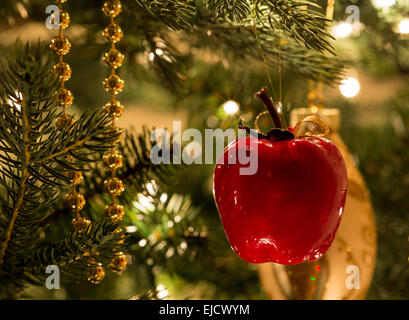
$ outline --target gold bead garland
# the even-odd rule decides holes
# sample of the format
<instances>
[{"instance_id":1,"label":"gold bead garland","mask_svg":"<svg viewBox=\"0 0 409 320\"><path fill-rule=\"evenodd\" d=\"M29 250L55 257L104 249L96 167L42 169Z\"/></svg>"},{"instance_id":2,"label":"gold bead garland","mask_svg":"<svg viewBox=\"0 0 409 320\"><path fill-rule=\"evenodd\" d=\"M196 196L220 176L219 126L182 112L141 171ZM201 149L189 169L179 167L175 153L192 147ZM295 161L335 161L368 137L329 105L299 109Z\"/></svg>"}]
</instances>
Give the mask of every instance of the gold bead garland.
<instances>
[{"instance_id":1,"label":"gold bead garland","mask_svg":"<svg viewBox=\"0 0 409 320\"><path fill-rule=\"evenodd\" d=\"M97 284L101 281L102 281L105 276L105 272L103 266L102 268L102 264L95 261L95 259L90 259L90 261L88 265L89 269L87 276L87 280L93 284Z\"/></svg>"},{"instance_id":2,"label":"gold bead garland","mask_svg":"<svg viewBox=\"0 0 409 320\"><path fill-rule=\"evenodd\" d=\"M71 41L61 32L68 27L70 23L70 17L67 11L62 10L62 4L68 0L56 0L59 10L59 24L58 35L52 38L50 47L59 57L58 63L54 65L52 72L57 78L62 86L56 96L56 102L63 110L63 114L56 120L56 127L61 131L66 128L71 128L75 123L74 117L65 111L73 103L74 97L72 92L65 87L65 82L69 80L72 74L72 70L69 64L63 61L63 56L67 55L71 48ZM65 202L68 207L76 216L72 221L72 228L80 235L88 230L91 224L90 220L80 216L80 212L85 205L86 201L83 195L77 191L77 186L81 183L83 176L80 171L67 171L63 174L70 179L71 191L65 198ZM92 263L87 271L87 280L93 283L97 283L102 280L105 274L102 264ZM67 156L67 160L73 161L73 156Z\"/></svg>"},{"instance_id":3,"label":"gold bead garland","mask_svg":"<svg viewBox=\"0 0 409 320\"><path fill-rule=\"evenodd\" d=\"M70 23L70 17L68 13L62 9L62 4L66 2L66 0L55 0L59 8L59 24L58 35L51 40L50 48L59 56L59 61L53 68L53 74L57 77L61 84L60 90L57 94L56 99L57 104L63 109L63 113L57 120L56 125L59 130L62 130L67 127L71 127L74 125L75 121L72 116L66 113L66 108L73 104L74 97L72 92L65 87L65 82L70 79L72 72L70 65L63 61L63 56L69 53L71 46L71 42L67 37L63 35L62 31L68 27ZM76 186L80 184L83 178L82 173L78 171L69 171L64 174L70 179L71 183L72 191L66 195L65 201L67 205L77 216L72 223L73 228L80 233L84 230L83 228L88 227L90 223L87 219L81 218L79 213L83 208L86 202L85 197L76 190ZM71 156L67 160L74 160Z\"/></svg>"},{"instance_id":4,"label":"gold bead garland","mask_svg":"<svg viewBox=\"0 0 409 320\"><path fill-rule=\"evenodd\" d=\"M122 180L116 177L116 170L122 167L123 162L123 158L120 152L115 147L122 137L122 130L115 125L116 120L121 116L124 108L122 104L116 99L116 95L122 91L124 86L124 81L114 71L121 66L124 59L124 55L120 51L116 49L115 44L121 40L123 36L123 32L120 26L113 20L122 12L122 6L120 0L107 0L103 5L102 10L105 15L110 18L110 23L104 30L102 34L110 43L110 50L103 55L104 61L110 69L110 73L103 82L104 89L110 93L110 100L105 104L104 109L111 119L111 126L106 132L107 137L116 137L112 144L111 149L103 157L103 163L105 167L110 173L110 177L104 181L104 188L111 198L111 204L107 205L105 209L105 214L115 222L121 221L125 213L123 206L117 203L116 199L124 190L124 186ZM126 269L127 263L126 256L121 252L115 252L115 256L112 260L109 266L114 272L121 272ZM118 228L114 233L122 231ZM121 239L118 244L124 243Z\"/></svg>"}]
</instances>

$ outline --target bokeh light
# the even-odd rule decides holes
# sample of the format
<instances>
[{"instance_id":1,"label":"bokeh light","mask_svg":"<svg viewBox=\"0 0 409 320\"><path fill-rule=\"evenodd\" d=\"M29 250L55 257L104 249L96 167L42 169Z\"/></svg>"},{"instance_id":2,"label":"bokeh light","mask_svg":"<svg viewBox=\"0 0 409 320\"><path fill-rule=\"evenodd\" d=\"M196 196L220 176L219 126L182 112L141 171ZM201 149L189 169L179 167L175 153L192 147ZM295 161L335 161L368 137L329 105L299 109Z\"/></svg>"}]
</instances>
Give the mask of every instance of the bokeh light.
<instances>
[{"instance_id":1,"label":"bokeh light","mask_svg":"<svg viewBox=\"0 0 409 320\"><path fill-rule=\"evenodd\" d=\"M340 24L335 25L333 29L334 35L337 39L341 38L345 38L351 35L353 31L353 27L350 23L344 22L338 23Z\"/></svg>"},{"instance_id":2,"label":"bokeh light","mask_svg":"<svg viewBox=\"0 0 409 320\"><path fill-rule=\"evenodd\" d=\"M223 104L223 108L226 113L232 115L238 112L239 110L239 106L237 102L230 100Z\"/></svg>"},{"instance_id":3,"label":"bokeh light","mask_svg":"<svg viewBox=\"0 0 409 320\"><path fill-rule=\"evenodd\" d=\"M373 0L373 3L375 7L380 8L388 8L392 6L396 3L396 0Z\"/></svg>"},{"instance_id":4,"label":"bokeh light","mask_svg":"<svg viewBox=\"0 0 409 320\"><path fill-rule=\"evenodd\" d=\"M400 34L409 34L409 18L406 18L404 19L400 22L398 26L398 30Z\"/></svg>"},{"instance_id":5,"label":"bokeh light","mask_svg":"<svg viewBox=\"0 0 409 320\"><path fill-rule=\"evenodd\" d=\"M339 87L341 92L344 97L350 98L354 97L359 93L360 89L360 84L358 80L356 78L352 77L349 77L341 81L341 85Z\"/></svg>"}]
</instances>

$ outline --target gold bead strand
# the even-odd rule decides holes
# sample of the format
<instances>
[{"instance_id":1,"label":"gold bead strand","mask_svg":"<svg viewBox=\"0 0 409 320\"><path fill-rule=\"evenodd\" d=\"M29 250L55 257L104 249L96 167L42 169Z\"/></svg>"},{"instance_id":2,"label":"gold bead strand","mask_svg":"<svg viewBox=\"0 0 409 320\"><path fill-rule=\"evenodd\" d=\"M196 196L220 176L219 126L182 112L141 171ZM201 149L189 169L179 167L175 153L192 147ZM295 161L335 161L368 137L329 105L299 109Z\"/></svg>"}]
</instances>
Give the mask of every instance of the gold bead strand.
<instances>
[{"instance_id":1,"label":"gold bead strand","mask_svg":"<svg viewBox=\"0 0 409 320\"><path fill-rule=\"evenodd\" d=\"M71 41L63 34L63 30L69 26L70 22L70 17L68 13L62 9L62 4L68 0L56 0L59 10L59 24L58 35L52 38L50 48L58 55L59 59L58 63L53 68L53 73L58 79L60 81L61 87L56 97L57 104L63 109L63 113L57 120L56 125L59 131L67 127L71 128L75 122L74 118L65 111L73 102L74 97L71 91L65 87L65 82L69 80L72 74L72 70L69 64L63 61L63 57L68 54L71 48ZM79 213L86 203L84 196L76 191L76 186L81 183L83 177L81 172L77 171L69 171L64 174L70 179L72 191L66 195L65 201L68 207L77 215L72 221L72 227L80 233L88 228L91 222L87 219L81 217ZM68 156L67 159L71 161L73 160L72 156Z\"/></svg>"},{"instance_id":2,"label":"gold bead strand","mask_svg":"<svg viewBox=\"0 0 409 320\"><path fill-rule=\"evenodd\" d=\"M111 126L107 133L113 135L121 134L120 129L115 125L116 121L122 114L123 110L123 106L116 98L117 94L123 90L124 82L114 71L121 66L124 59L124 55L116 49L115 44L121 40L123 36L123 32L119 25L115 23L115 18L122 12L122 6L120 0L107 0L103 5L102 10L105 15L110 18L110 24L103 30L103 35L110 43L110 50L104 54L103 59L110 69L110 73L103 83L105 90L110 93L110 100L104 107L105 112L111 117ZM124 190L124 186L122 181L116 177L116 170L122 167L122 155L116 148L116 144L120 141L120 137L113 142L111 149L103 157L104 166L110 171L110 177L104 181L104 188L111 197L111 204L105 207L105 214L115 222L121 221L125 213L123 206L117 203L116 199ZM126 269L127 263L126 256L121 252L115 252L115 256L109 265L112 270L119 273Z\"/></svg>"}]
</instances>

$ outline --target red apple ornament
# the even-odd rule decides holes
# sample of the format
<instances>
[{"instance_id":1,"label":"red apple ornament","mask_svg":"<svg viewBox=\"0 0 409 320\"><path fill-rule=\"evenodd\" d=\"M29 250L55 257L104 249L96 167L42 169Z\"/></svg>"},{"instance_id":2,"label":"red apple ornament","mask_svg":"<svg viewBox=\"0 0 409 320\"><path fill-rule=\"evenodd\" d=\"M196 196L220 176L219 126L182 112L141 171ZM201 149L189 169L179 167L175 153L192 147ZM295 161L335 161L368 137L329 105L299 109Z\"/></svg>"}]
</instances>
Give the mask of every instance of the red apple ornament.
<instances>
[{"instance_id":1,"label":"red apple ornament","mask_svg":"<svg viewBox=\"0 0 409 320\"><path fill-rule=\"evenodd\" d=\"M314 137L306 137L296 138L292 132L278 128L282 122L265 87L255 95L263 101L272 116L276 127L267 135L259 134L257 139L248 137L240 138L229 145L222 156L225 162L219 161L214 172L214 195L225 232L234 252L247 262L254 263L273 262L286 265L296 264L321 258L330 247L340 223L344 207L347 187L347 175L345 163L336 146L327 139ZM240 168L249 167L238 162L229 165L228 156L246 150L258 148L258 171L252 175L241 175ZM253 131L247 127L248 131Z\"/></svg>"}]
</instances>

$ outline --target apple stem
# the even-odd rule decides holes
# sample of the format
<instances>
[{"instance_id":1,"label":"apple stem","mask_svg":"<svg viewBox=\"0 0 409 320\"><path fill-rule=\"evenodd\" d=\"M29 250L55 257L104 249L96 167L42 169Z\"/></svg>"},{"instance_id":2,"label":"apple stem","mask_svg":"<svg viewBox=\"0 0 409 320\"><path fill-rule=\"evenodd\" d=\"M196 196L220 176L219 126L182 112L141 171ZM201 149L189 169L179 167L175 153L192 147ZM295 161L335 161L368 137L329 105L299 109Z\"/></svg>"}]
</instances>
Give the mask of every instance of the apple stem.
<instances>
[{"instance_id":1,"label":"apple stem","mask_svg":"<svg viewBox=\"0 0 409 320\"><path fill-rule=\"evenodd\" d=\"M282 118L279 113L275 104L269 95L268 90L268 89L265 85L260 91L255 94L255 97L259 99L264 105L265 107L268 111L269 112L274 124L275 128L282 128L286 129L285 123L283 123Z\"/></svg>"}]
</instances>

